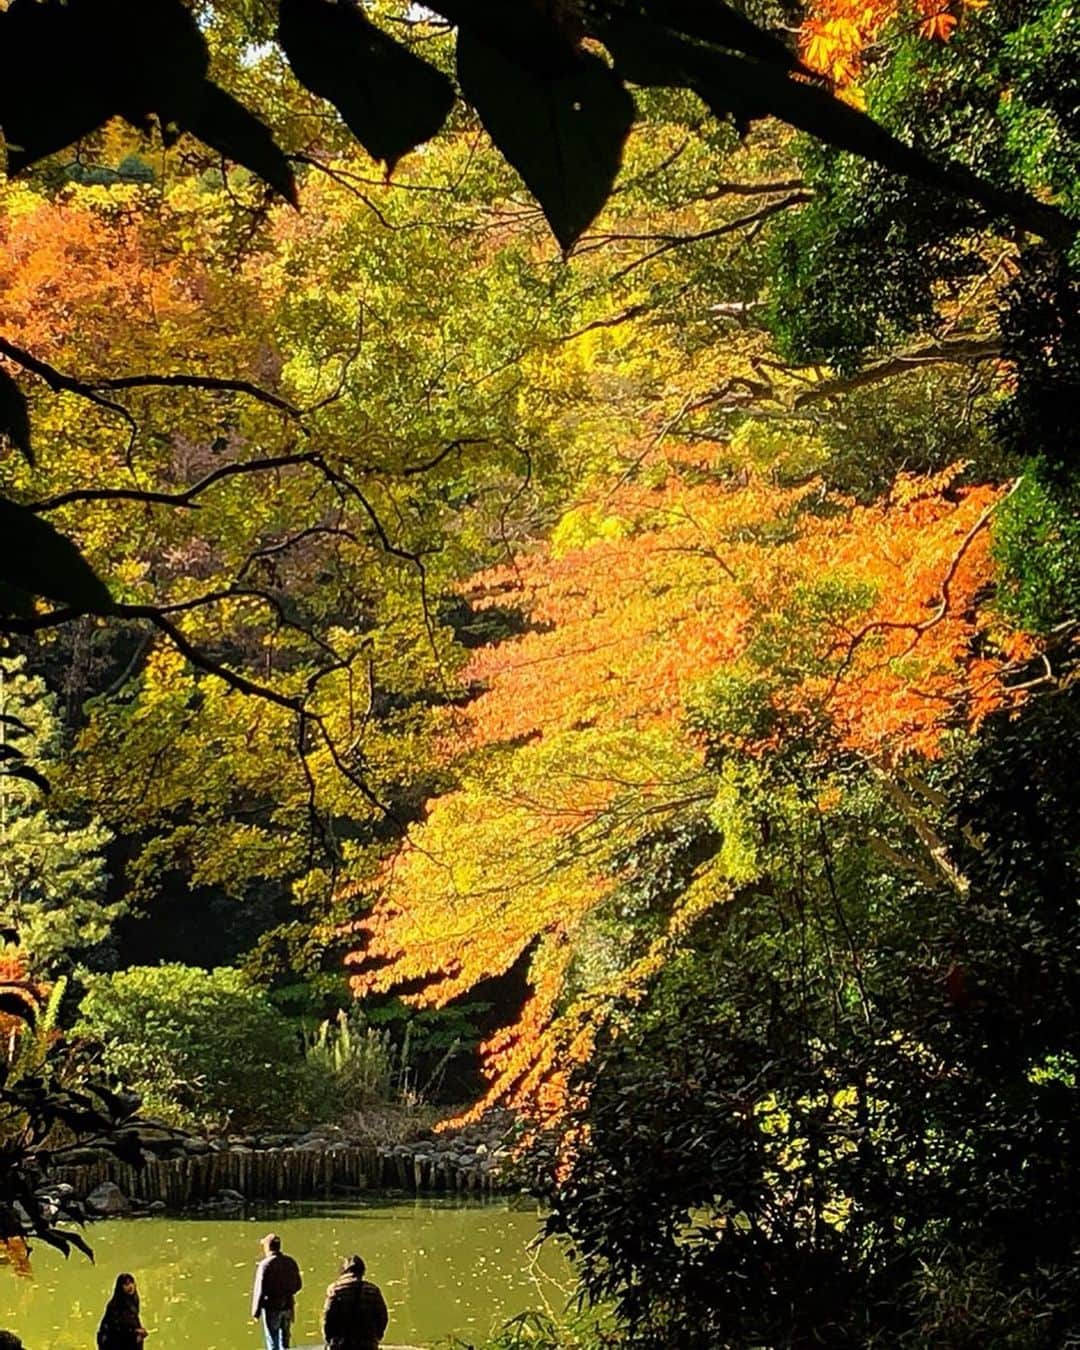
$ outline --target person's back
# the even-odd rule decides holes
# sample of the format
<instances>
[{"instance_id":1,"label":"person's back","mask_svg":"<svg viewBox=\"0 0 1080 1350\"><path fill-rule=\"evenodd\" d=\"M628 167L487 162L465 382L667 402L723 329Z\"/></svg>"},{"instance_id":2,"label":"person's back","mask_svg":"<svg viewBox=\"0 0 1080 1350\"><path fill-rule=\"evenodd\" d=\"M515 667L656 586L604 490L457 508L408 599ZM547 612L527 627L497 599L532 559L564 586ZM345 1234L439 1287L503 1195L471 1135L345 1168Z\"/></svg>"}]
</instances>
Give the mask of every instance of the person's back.
<instances>
[{"instance_id":1,"label":"person's back","mask_svg":"<svg viewBox=\"0 0 1080 1350\"><path fill-rule=\"evenodd\" d=\"M280 1251L274 1251L260 1263L261 1306L275 1311L293 1310L295 1305L295 1294L303 1287L298 1263L290 1256Z\"/></svg>"},{"instance_id":2,"label":"person's back","mask_svg":"<svg viewBox=\"0 0 1080 1350\"><path fill-rule=\"evenodd\" d=\"M263 1258L256 1268L252 1294L252 1317L262 1323L267 1350L288 1350L295 1307L295 1295L303 1287L299 1266L295 1260L281 1251L281 1239L276 1233L269 1233L261 1240Z\"/></svg>"},{"instance_id":3,"label":"person's back","mask_svg":"<svg viewBox=\"0 0 1080 1350\"><path fill-rule=\"evenodd\" d=\"M388 1318L386 1305L378 1286L364 1279L365 1265L361 1258L353 1255L344 1262L341 1274L328 1288L323 1320L323 1331L327 1350L376 1350L386 1329Z\"/></svg>"}]
</instances>

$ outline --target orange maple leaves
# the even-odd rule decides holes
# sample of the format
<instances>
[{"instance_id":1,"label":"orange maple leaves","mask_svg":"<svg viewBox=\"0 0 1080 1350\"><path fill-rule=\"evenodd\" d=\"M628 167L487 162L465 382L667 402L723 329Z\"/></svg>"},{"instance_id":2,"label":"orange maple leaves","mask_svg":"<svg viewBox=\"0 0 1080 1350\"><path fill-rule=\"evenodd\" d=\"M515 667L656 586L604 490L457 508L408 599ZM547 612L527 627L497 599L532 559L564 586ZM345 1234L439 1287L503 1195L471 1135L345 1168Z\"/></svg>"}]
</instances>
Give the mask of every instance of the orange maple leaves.
<instances>
[{"instance_id":1,"label":"orange maple leaves","mask_svg":"<svg viewBox=\"0 0 1080 1350\"><path fill-rule=\"evenodd\" d=\"M826 703L843 740L857 749L934 754L941 731L941 706L964 700L964 667L979 621L973 599L989 577L986 524L1000 490L987 486L954 492L955 469L934 480L902 477L888 500L866 507L825 491L818 482L779 488L762 479L727 487L700 465L688 473L669 463L656 483L624 485L605 499L607 517L621 519L625 532L555 556L548 546L510 567L479 577L472 596L478 606L515 601L531 617L533 632L476 652L465 675L486 690L467 710L469 743L483 745L576 729L662 726L683 715L700 681L742 658L765 631L789 625L805 668L781 699L794 709Z\"/></svg>"},{"instance_id":2,"label":"orange maple leaves","mask_svg":"<svg viewBox=\"0 0 1080 1350\"><path fill-rule=\"evenodd\" d=\"M858 101L858 84L863 74L866 54L894 21L904 16L899 0L817 0L800 30L800 50L804 61L809 68L828 76L841 92ZM988 0L915 0L911 12L911 23L921 36L938 41L948 41L956 28L961 8L981 8Z\"/></svg>"},{"instance_id":3,"label":"orange maple leaves","mask_svg":"<svg viewBox=\"0 0 1080 1350\"><path fill-rule=\"evenodd\" d=\"M589 1051L599 1010L642 989L663 959L664 937L583 981L578 953L599 910L620 887L617 850L712 800L718 791L695 726L753 756L767 753L802 726L874 761L935 756L948 728L978 719L1011 698L1002 677L1023 638L993 632L982 600L992 580L987 527L1003 490L993 486L957 487L957 468L932 478L901 477L887 500L862 506L813 482L784 487L761 477L732 481L713 469L708 448L647 458L633 477L577 508L549 545L477 579L470 592L474 606L515 605L528 617L527 632L474 652L465 677L484 688L447 732L447 746L471 757L460 788L436 800L384 875L381 898L362 926L367 941L353 978L358 994L409 986L412 1003L440 1006L527 956L531 994L518 1019L483 1047L493 1096L552 1110L561 1096L566 1065ZM725 726L710 701L717 679L743 684L765 730L750 734ZM702 886L692 905L718 904L730 894L731 879L718 874Z\"/></svg>"}]
</instances>

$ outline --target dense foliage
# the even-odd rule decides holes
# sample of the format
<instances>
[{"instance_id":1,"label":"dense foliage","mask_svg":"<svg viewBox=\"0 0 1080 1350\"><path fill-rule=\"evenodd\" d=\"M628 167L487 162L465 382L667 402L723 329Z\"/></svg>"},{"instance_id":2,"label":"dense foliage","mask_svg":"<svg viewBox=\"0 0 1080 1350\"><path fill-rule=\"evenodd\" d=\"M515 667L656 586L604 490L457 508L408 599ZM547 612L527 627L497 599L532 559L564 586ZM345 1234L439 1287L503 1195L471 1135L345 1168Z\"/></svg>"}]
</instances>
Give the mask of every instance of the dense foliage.
<instances>
[{"instance_id":1,"label":"dense foliage","mask_svg":"<svg viewBox=\"0 0 1080 1350\"><path fill-rule=\"evenodd\" d=\"M608 1343L647 1346L1053 1346L1080 1337L1077 1093L1077 635L1080 625L1075 404L1079 383L1077 16L1058 0L753 6L753 22L796 30L803 59L843 95L788 76L795 55L721 5L514 5L436 6L458 29L394 4L283 3L280 26L226 0L197 8L147 3L124 43L164 15L185 35L170 104L152 71L132 90L120 47L47 119L31 98L0 200L0 407L10 452L0 459L0 506L48 564L36 584L4 572L0 836L8 951L4 1220L86 1075L107 1075L74 1124L114 1135L135 1103L108 1094L119 1078L168 1121L205 1130L344 1115L421 1083L450 1082L459 1115L512 1104L536 1179L577 1258L583 1299L606 1309ZM13 0L0 25L69 24L60 55L88 7ZM369 101L341 76L362 30L362 66L386 58ZM45 977L72 980L32 1035ZM352 138L390 164L445 129L382 181ZM554 1335L542 1319L523 1319L503 1343ZM334 52L312 39L314 25L341 23ZM475 112L450 107L452 66ZM153 149L140 125L150 111L165 134Z\"/></svg>"},{"instance_id":2,"label":"dense foliage","mask_svg":"<svg viewBox=\"0 0 1080 1350\"><path fill-rule=\"evenodd\" d=\"M1076 1333L1076 1039L1076 797L1071 779L1078 725L1075 695L1070 694L1012 719L996 714L976 744L957 745L933 774L934 818L963 871L964 886L945 899L914 878L902 885L867 854L855 800L876 817L884 808L865 784L815 846L815 807L793 803L777 817L775 792L766 795L773 817L767 871L706 922L663 973L630 1024L581 1071L589 1094L570 1180L555 1191L551 1229L570 1234L592 1297L614 1297L631 1344L654 1345L667 1333L686 1346L922 1344L944 1346L1066 1344ZM862 904L845 882L859 875ZM826 867L837 886L830 904Z\"/></svg>"},{"instance_id":3,"label":"dense foliage","mask_svg":"<svg viewBox=\"0 0 1080 1350\"><path fill-rule=\"evenodd\" d=\"M294 1032L279 1016L265 995L240 972L226 968L207 971L169 964L135 968L91 978L81 1002L75 1034L101 1043L103 1070L137 1090L147 1111L180 1126L220 1129L234 1119L237 1125L268 1124L294 1113L303 1101L301 1078L304 1067L302 1048Z\"/></svg>"}]
</instances>

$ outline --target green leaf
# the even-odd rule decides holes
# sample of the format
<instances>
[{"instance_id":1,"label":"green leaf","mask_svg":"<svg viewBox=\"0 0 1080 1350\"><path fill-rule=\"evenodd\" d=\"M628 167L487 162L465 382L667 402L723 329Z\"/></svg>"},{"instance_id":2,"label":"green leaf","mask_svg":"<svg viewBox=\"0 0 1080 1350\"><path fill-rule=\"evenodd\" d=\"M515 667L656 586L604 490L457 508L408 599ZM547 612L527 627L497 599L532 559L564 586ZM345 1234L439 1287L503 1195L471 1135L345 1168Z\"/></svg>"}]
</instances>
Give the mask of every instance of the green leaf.
<instances>
[{"instance_id":1,"label":"green leaf","mask_svg":"<svg viewBox=\"0 0 1080 1350\"><path fill-rule=\"evenodd\" d=\"M4 435L16 448L20 450L29 463L33 463L30 425L26 399L15 380L4 370L0 368L0 435Z\"/></svg>"},{"instance_id":2,"label":"green leaf","mask_svg":"<svg viewBox=\"0 0 1080 1350\"><path fill-rule=\"evenodd\" d=\"M228 93L209 81L205 81L197 111L184 128L216 151L260 177L293 205L297 205L296 185L288 158L276 143L267 127L252 113Z\"/></svg>"},{"instance_id":3,"label":"green leaf","mask_svg":"<svg viewBox=\"0 0 1080 1350\"><path fill-rule=\"evenodd\" d=\"M457 67L462 89L497 146L534 194L561 246L568 250L595 218L606 201L621 164L622 150L634 118L634 103L619 78L597 55L580 52L570 73L546 76L527 69L462 30L457 42Z\"/></svg>"},{"instance_id":4,"label":"green leaf","mask_svg":"<svg viewBox=\"0 0 1080 1350\"><path fill-rule=\"evenodd\" d=\"M50 524L20 505L0 496L0 583L32 595L45 597L83 611L106 612L112 608L112 600L107 589L73 543Z\"/></svg>"},{"instance_id":5,"label":"green leaf","mask_svg":"<svg viewBox=\"0 0 1080 1350\"><path fill-rule=\"evenodd\" d=\"M279 39L297 79L312 92L332 103L369 154L392 169L402 156L433 137L442 126L454 102L454 89L448 78L369 22L351 0L281 0L279 15Z\"/></svg>"}]
</instances>

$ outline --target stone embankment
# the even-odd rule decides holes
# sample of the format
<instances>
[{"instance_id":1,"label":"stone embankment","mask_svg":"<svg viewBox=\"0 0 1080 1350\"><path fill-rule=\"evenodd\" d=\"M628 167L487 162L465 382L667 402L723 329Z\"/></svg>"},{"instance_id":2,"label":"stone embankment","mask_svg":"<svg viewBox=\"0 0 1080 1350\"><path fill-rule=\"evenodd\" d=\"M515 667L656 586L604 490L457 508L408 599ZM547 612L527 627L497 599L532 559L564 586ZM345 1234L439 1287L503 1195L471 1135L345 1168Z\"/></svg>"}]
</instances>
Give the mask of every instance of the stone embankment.
<instances>
[{"instance_id":1,"label":"stone embankment","mask_svg":"<svg viewBox=\"0 0 1080 1350\"><path fill-rule=\"evenodd\" d=\"M116 1215L194 1207L225 1212L240 1210L249 1202L340 1197L381 1190L484 1196L514 1189L508 1176L511 1150L506 1142L509 1120L500 1116L454 1133L427 1136L402 1143L378 1145L335 1126L321 1127L304 1133L233 1136L220 1140L180 1139L170 1158L153 1158L138 1167L119 1161L100 1150L88 1149L67 1155L64 1165L53 1168L44 1192L73 1194L84 1200L91 1214Z\"/></svg>"}]
</instances>

